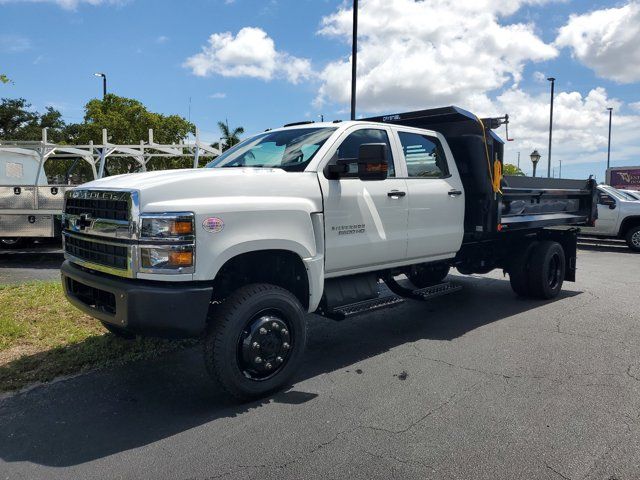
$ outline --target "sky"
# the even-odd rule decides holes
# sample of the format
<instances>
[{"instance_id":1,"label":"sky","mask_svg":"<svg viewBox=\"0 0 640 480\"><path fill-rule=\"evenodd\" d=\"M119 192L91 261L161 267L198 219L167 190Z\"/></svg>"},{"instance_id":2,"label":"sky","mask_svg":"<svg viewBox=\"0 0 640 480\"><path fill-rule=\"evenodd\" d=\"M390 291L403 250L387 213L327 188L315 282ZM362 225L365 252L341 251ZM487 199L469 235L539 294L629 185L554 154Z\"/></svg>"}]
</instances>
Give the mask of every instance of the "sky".
<instances>
[{"instance_id":1,"label":"sky","mask_svg":"<svg viewBox=\"0 0 640 480\"><path fill-rule=\"evenodd\" d=\"M294 121L348 118L350 97L351 0L0 0L0 72L10 77L13 83L0 86L0 97L24 97L39 111L50 105L60 110L67 122L81 122L85 102L102 95L101 79L92 74L105 71L111 93L138 99L154 112L183 115L197 125L203 139L214 141L219 135L215 122L222 120L253 133ZM542 155L537 172L546 174L549 120L550 76L556 78L552 168L564 177L583 178L591 174L603 181L607 155L608 107L613 107L611 166L640 165L640 0L360 0L357 113L361 117L456 104L481 116L511 115L509 134L515 140L506 144L505 162L516 164L520 151L520 167L531 174L530 152L536 148ZM504 127L497 132L505 138Z\"/></svg>"}]
</instances>

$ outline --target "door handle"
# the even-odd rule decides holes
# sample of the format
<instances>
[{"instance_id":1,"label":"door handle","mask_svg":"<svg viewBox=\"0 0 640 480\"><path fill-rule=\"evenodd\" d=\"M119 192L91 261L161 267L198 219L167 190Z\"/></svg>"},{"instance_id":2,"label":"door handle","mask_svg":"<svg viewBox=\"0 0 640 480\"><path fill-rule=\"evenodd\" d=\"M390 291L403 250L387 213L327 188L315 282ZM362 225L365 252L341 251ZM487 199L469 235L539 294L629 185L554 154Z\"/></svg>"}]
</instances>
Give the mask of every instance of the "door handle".
<instances>
[{"instance_id":1,"label":"door handle","mask_svg":"<svg viewBox=\"0 0 640 480\"><path fill-rule=\"evenodd\" d=\"M453 189L454 190L450 190L448 193L449 196L458 196L462 195L463 192L461 190L457 190Z\"/></svg>"},{"instance_id":2,"label":"door handle","mask_svg":"<svg viewBox=\"0 0 640 480\"><path fill-rule=\"evenodd\" d=\"M392 190L387 193L388 197L394 198L398 198L406 196L406 192L396 190Z\"/></svg>"}]
</instances>

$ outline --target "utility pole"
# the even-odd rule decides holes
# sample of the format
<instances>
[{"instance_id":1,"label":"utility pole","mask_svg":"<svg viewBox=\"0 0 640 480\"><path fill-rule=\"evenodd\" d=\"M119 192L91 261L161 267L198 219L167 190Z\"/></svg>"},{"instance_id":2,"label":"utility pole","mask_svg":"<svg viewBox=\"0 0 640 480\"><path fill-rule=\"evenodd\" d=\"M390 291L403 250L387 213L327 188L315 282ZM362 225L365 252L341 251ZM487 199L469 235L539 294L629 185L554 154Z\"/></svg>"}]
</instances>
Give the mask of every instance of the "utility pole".
<instances>
[{"instance_id":1,"label":"utility pole","mask_svg":"<svg viewBox=\"0 0 640 480\"><path fill-rule=\"evenodd\" d=\"M552 176L551 175L551 164L552 142L553 115L554 105L554 98L555 78L550 76L547 80L551 82L551 89L550 112L550 117L549 134L548 157L548 177Z\"/></svg>"},{"instance_id":2,"label":"utility pole","mask_svg":"<svg viewBox=\"0 0 640 480\"><path fill-rule=\"evenodd\" d=\"M520 167L520 156L521 152L517 152L517 166L519 170Z\"/></svg>"},{"instance_id":3,"label":"utility pole","mask_svg":"<svg viewBox=\"0 0 640 480\"><path fill-rule=\"evenodd\" d=\"M352 49L352 69L351 102L351 120L355 120L356 116L356 88L357 66L357 38L358 16L358 0L353 0L353 26Z\"/></svg>"},{"instance_id":4,"label":"utility pole","mask_svg":"<svg viewBox=\"0 0 640 480\"><path fill-rule=\"evenodd\" d=\"M607 169L611 168L610 167L610 162L611 142L612 120L612 116L613 108L611 107L606 108L609 112L609 122L608 137L608 141L607 162Z\"/></svg>"}]
</instances>

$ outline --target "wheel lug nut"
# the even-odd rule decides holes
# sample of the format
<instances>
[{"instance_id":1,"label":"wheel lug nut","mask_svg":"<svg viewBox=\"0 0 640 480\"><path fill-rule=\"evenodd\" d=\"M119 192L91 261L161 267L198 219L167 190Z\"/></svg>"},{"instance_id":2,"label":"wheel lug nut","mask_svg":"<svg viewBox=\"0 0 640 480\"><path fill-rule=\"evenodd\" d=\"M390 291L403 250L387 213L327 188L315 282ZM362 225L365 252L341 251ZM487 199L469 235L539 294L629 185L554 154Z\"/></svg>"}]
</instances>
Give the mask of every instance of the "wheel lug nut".
<instances>
[{"instance_id":1,"label":"wheel lug nut","mask_svg":"<svg viewBox=\"0 0 640 480\"><path fill-rule=\"evenodd\" d=\"M278 323L274 322L271 325L272 328L276 330L280 329L279 328L279 327Z\"/></svg>"},{"instance_id":2,"label":"wheel lug nut","mask_svg":"<svg viewBox=\"0 0 640 480\"><path fill-rule=\"evenodd\" d=\"M288 335L288 330L284 329L281 330L282 335Z\"/></svg>"},{"instance_id":3,"label":"wheel lug nut","mask_svg":"<svg viewBox=\"0 0 640 480\"><path fill-rule=\"evenodd\" d=\"M275 360L277 364L278 363L282 363L283 361L282 357L278 356L277 356Z\"/></svg>"},{"instance_id":4,"label":"wheel lug nut","mask_svg":"<svg viewBox=\"0 0 640 480\"><path fill-rule=\"evenodd\" d=\"M266 363L265 366L266 369L268 370L272 369L272 364L270 363Z\"/></svg>"},{"instance_id":5,"label":"wheel lug nut","mask_svg":"<svg viewBox=\"0 0 640 480\"><path fill-rule=\"evenodd\" d=\"M283 349L288 350L290 347L289 343L285 342L282 345L282 347Z\"/></svg>"},{"instance_id":6,"label":"wheel lug nut","mask_svg":"<svg viewBox=\"0 0 640 480\"><path fill-rule=\"evenodd\" d=\"M267 331L264 327L262 327L259 329L259 333L263 335L264 335L268 332Z\"/></svg>"},{"instance_id":7,"label":"wheel lug nut","mask_svg":"<svg viewBox=\"0 0 640 480\"><path fill-rule=\"evenodd\" d=\"M263 360L262 359L262 358L258 356L259 357L255 357L254 362L254 363L258 364L261 364Z\"/></svg>"},{"instance_id":8,"label":"wheel lug nut","mask_svg":"<svg viewBox=\"0 0 640 480\"><path fill-rule=\"evenodd\" d=\"M258 349L260 348L260 344L257 342L253 342L252 346L254 349Z\"/></svg>"}]
</instances>

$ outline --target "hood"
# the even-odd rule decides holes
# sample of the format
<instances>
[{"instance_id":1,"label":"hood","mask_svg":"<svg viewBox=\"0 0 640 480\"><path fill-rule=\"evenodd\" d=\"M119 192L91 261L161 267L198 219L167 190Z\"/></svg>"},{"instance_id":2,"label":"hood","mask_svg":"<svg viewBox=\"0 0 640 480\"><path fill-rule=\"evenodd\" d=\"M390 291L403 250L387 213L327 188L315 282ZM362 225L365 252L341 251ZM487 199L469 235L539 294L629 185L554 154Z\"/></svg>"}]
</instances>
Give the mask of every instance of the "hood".
<instances>
[{"instance_id":1,"label":"hood","mask_svg":"<svg viewBox=\"0 0 640 480\"><path fill-rule=\"evenodd\" d=\"M113 176L93 181L82 185L81 189L89 188L99 190L134 190L139 192L141 212L179 211L177 210L192 211L223 202L228 207L234 208L232 204L252 204L273 201L282 203L289 199L305 200L310 211L321 211L322 203L321 194L316 172L289 172L279 169L255 168L202 168L196 169L168 170Z\"/></svg>"}]
</instances>

